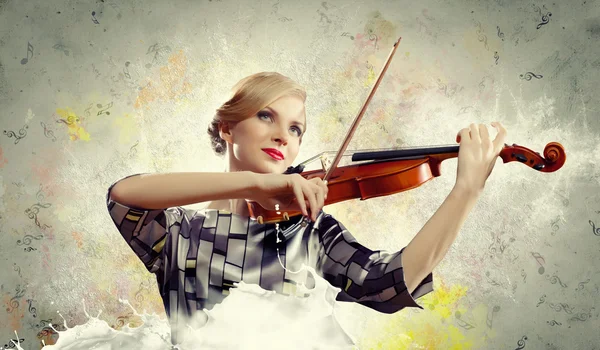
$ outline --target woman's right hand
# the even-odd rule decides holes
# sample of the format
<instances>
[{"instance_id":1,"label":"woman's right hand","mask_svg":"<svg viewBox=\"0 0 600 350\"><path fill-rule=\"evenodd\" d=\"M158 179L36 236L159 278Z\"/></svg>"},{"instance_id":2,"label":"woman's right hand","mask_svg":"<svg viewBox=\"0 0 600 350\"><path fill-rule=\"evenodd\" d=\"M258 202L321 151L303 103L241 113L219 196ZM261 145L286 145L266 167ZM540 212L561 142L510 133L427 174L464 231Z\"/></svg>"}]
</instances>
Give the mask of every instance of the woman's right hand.
<instances>
[{"instance_id":1,"label":"woman's right hand","mask_svg":"<svg viewBox=\"0 0 600 350\"><path fill-rule=\"evenodd\" d=\"M257 174L259 187L258 191L249 199L256 202L262 207L268 210L275 210L278 203L280 211L300 211L308 218L310 210L311 220L315 221L318 214L321 210L327 197L328 188L325 182L321 178L317 177L306 179L299 174Z\"/></svg>"}]
</instances>

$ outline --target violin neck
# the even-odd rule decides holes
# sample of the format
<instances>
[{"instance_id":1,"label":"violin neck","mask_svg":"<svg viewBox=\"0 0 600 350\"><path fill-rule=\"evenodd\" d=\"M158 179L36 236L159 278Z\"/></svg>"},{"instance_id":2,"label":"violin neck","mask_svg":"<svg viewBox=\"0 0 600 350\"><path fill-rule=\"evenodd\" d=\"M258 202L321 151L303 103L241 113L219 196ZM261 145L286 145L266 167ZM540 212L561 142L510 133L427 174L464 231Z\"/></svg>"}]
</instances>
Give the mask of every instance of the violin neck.
<instances>
[{"instance_id":1,"label":"violin neck","mask_svg":"<svg viewBox=\"0 0 600 350\"><path fill-rule=\"evenodd\" d=\"M423 147L399 149L381 150L376 150L361 152L355 152L352 156L352 161L386 160L395 159L412 159L441 154L451 154L455 153L458 154L459 149L459 145L449 145L445 146Z\"/></svg>"}]
</instances>

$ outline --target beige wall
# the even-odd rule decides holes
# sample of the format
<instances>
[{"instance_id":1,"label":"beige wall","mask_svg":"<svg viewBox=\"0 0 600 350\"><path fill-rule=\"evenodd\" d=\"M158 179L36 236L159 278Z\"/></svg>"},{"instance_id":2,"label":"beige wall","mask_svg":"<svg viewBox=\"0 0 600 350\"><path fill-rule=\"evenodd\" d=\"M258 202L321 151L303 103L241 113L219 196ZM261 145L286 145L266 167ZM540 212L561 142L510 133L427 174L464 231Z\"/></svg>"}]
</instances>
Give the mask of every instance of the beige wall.
<instances>
[{"instance_id":1,"label":"beige wall","mask_svg":"<svg viewBox=\"0 0 600 350\"><path fill-rule=\"evenodd\" d=\"M417 345L448 336L470 340L475 348L516 348L525 335L526 349L589 349L600 342L597 298L600 281L599 100L600 56L600 1L566 1L526 3L515 1L354 1L177 1L93 2L0 0L0 145L0 273L0 345L15 337L14 330L25 340L24 349L35 349L46 319L61 324L58 309L71 326L87 321L80 299L85 299L87 311L114 324L131 313L117 298L127 299L139 310L164 314L154 275L148 274L114 227L104 204L108 185L133 172L222 171L221 159L212 154L206 130L215 109L227 96L232 85L244 76L260 71L279 71L306 86L308 129L297 163L325 150L336 150L368 93L396 38L402 37L399 48L349 147L363 149L454 144L457 132L472 122L488 124L499 120L508 131L506 144L517 144L541 153L548 142L561 142L567 153L567 163L556 173L542 173L516 162L497 164L483 194L444 261L434 271L434 292L418 301L425 310L407 310L395 315L382 315L356 304L341 305L342 321L367 349L378 341L396 347L409 335ZM456 176L456 158L443 163L441 176L416 189L384 198L346 202L326 207L368 248L396 251L406 245L437 209L451 189ZM449 339L440 348L461 342Z\"/></svg>"}]
</instances>

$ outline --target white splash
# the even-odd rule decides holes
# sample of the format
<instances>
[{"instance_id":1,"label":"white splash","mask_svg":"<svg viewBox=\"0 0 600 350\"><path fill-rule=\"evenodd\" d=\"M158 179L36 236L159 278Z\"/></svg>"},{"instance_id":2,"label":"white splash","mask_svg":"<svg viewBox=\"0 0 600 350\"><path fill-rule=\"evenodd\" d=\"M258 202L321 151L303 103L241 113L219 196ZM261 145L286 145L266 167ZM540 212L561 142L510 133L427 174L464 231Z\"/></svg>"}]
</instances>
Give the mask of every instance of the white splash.
<instances>
[{"instance_id":1,"label":"white splash","mask_svg":"<svg viewBox=\"0 0 600 350\"><path fill-rule=\"evenodd\" d=\"M177 344L171 344L169 320L159 318L157 314L138 314L128 301L118 300L122 303L127 304L144 323L140 326L132 329L127 325L118 330L111 328L105 321L98 319L102 311L95 317L91 317L84 311L89 320L84 324L69 328L64 321L65 331L58 331L51 326L60 335L55 345L44 345L43 350L93 350L130 349L159 350L172 349L186 350L197 349L303 349L357 349L354 339L345 332L335 318L336 296L341 289L332 286L317 274L313 268L303 265L301 271L306 270L314 276L315 288L309 290L303 285L298 286L295 295L287 296L263 289L255 284L235 283L228 296L211 310L204 309L199 315L205 320L199 328L192 328L189 324L196 324L192 319L184 330L184 340ZM17 349L22 350L19 343L14 343Z\"/></svg>"}]
</instances>

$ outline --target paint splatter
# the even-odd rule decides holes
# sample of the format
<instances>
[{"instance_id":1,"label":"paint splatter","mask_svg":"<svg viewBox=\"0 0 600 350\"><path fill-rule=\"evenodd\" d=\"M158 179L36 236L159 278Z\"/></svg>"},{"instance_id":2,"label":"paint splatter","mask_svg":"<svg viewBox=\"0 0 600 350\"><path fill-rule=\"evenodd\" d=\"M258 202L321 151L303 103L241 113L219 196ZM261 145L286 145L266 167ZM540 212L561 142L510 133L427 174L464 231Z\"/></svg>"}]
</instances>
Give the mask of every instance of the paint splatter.
<instances>
[{"instance_id":1,"label":"paint splatter","mask_svg":"<svg viewBox=\"0 0 600 350\"><path fill-rule=\"evenodd\" d=\"M77 247L80 249L82 249L83 245L83 238L81 233L77 232L71 232L72 235L77 244Z\"/></svg>"},{"instance_id":2,"label":"paint splatter","mask_svg":"<svg viewBox=\"0 0 600 350\"><path fill-rule=\"evenodd\" d=\"M8 162L8 161L4 156L3 150L1 146L0 148L0 169L4 167Z\"/></svg>"},{"instance_id":3,"label":"paint splatter","mask_svg":"<svg viewBox=\"0 0 600 350\"><path fill-rule=\"evenodd\" d=\"M470 310L466 309L460 301L465 297L468 287L456 285L449 288L437 275L434 292L422 297L416 301L425 309L414 313L406 309L394 315L387 315L375 318L372 324L367 325L368 330L364 332L365 336L359 340L361 349L461 349L482 348L490 339L495 337L496 332L487 325L488 306L480 305Z\"/></svg>"},{"instance_id":4,"label":"paint splatter","mask_svg":"<svg viewBox=\"0 0 600 350\"><path fill-rule=\"evenodd\" d=\"M80 119L71 108L67 107L64 109L57 108L56 113L61 117L60 119L67 128L69 136L72 141L81 140L86 141L90 141L90 135L80 124Z\"/></svg>"},{"instance_id":5,"label":"paint splatter","mask_svg":"<svg viewBox=\"0 0 600 350\"><path fill-rule=\"evenodd\" d=\"M119 131L120 131L119 136L119 142L122 144L129 144L132 140L133 137L138 135L140 129L137 124L134 118L130 114L126 114L122 117L116 118L113 122L114 126L118 127Z\"/></svg>"},{"instance_id":6,"label":"paint splatter","mask_svg":"<svg viewBox=\"0 0 600 350\"><path fill-rule=\"evenodd\" d=\"M148 108L150 103L154 101L176 101L180 98L191 92L192 86L186 74L188 69L187 59L182 49L180 51L170 56L168 60L170 62L165 66L160 68L159 81L156 85L151 81L140 91L134 105L136 109L144 107Z\"/></svg>"}]
</instances>

